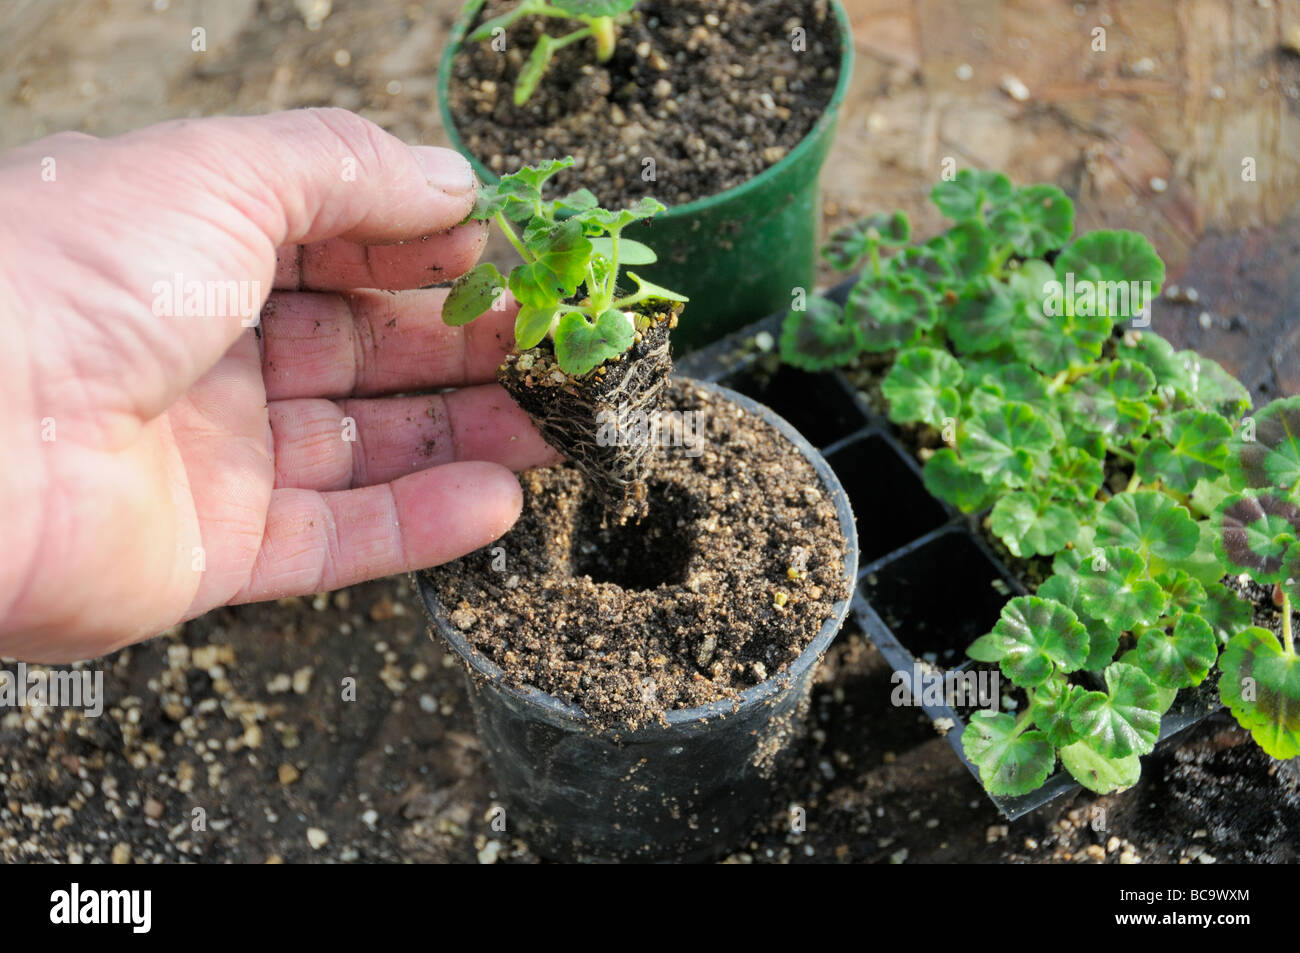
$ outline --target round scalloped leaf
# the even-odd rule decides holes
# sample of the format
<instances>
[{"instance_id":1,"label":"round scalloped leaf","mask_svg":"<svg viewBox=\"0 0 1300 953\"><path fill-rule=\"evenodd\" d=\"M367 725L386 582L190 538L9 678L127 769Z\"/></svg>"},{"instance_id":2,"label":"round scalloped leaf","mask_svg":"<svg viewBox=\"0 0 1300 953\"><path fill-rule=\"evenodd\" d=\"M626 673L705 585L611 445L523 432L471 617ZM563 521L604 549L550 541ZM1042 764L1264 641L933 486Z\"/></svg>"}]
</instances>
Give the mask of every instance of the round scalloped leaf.
<instances>
[{"instance_id":1,"label":"round scalloped leaf","mask_svg":"<svg viewBox=\"0 0 1300 953\"><path fill-rule=\"evenodd\" d=\"M1079 581L1077 575L1056 573L1040 584L1036 594L1042 598L1051 599L1061 603L1074 611L1088 631L1089 643L1088 656L1080 667L1084 671L1101 671L1112 661L1119 644L1121 631L1110 627L1098 620L1092 618L1082 611L1079 596Z\"/></svg>"},{"instance_id":2,"label":"round scalloped leaf","mask_svg":"<svg viewBox=\"0 0 1300 953\"><path fill-rule=\"evenodd\" d=\"M1057 675L1034 691L1034 724L1043 731L1049 743L1058 749L1079 740L1070 722L1069 714L1074 703L1085 690L1080 686L1068 683L1063 676Z\"/></svg>"},{"instance_id":3,"label":"round scalloped leaf","mask_svg":"<svg viewBox=\"0 0 1300 953\"><path fill-rule=\"evenodd\" d=\"M990 256L992 252L992 235L984 225L975 221L968 221L954 226L935 238L935 249L944 249L953 269L955 278L960 281L968 281L987 276L990 268Z\"/></svg>"},{"instance_id":4,"label":"round scalloped leaf","mask_svg":"<svg viewBox=\"0 0 1300 953\"><path fill-rule=\"evenodd\" d=\"M1101 230L1082 235L1061 252L1054 264L1058 280L1068 287L1071 282L1076 290L1076 306L1079 294L1091 289L1094 302L1092 313L1105 315L1115 321L1127 320L1143 312L1159 293L1165 274L1164 264L1148 240L1140 233L1124 230Z\"/></svg>"},{"instance_id":5,"label":"round scalloped leaf","mask_svg":"<svg viewBox=\"0 0 1300 953\"><path fill-rule=\"evenodd\" d=\"M1238 722L1251 733L1254 739L1266 753L1275 758L1284 759L1300 756L1300 656L1285 651L1274 634L1263 628L1251 627L1233 637L1220 658L1220 696Z\"/></svg>"},{"instance_id":6,"label":"round scalloped leaf","mask_svg":"<svg viewBox=\"0 0 1300 953\"><path fill-rule=\"evenodd\" d=\"M905 347L915 342L922 332L932 327L937 317L937 311L933 298L925 289L902 283L896 277L889 276L879 279L861 279L851 290L846 307L846 318L856 326L864 351L881 352Z\"/></svg>"},{"instance_id":7,"label":"round scalloped leaf","mask_svg":"<svg viewBox=\"0 0 1300 953\"><path fill-rule=\"evenodd\" d=\"M1156 377L1158 386L1170 387L1190 400L1195 393L1196 388L1188 367L1181 354L1176 351L1169 341L1153 331L1147 329L1126 334L1118 344L1118 357L1137 361L1148 367Z\"/></svg>"},{"instance_id":8,"label":"round scalloped leaf","mask_svg":"<svg viewBox=\"0 0 1300 953\"><path fill-rule=\"evenodd\" d=\"M999 499L990 515L990 528L1015 556L1023 558L1039 555L1050 556L1064 548L1080 530L1078 520L1069 508L1048 499L1041 499L1032 493L1021 491L1012 493Z\"/></svg>"},{"instance_id":9,"label":"round scalloped leaf","mask_svg":"<svg viewBox=\"0 0 1300 953\"><path fill-rule=\"evenodd\" d=\"M928 241L925 245L904 247L888 261L889 273L904 284L910 284L928 289L932 293L938 293L952 284L955 276L947 254Z\"/></svg>"},{"instance_id":10,"label":"round scalloped leaf","mask_svg":"<svg viewBox=\"0 0 1300 953\"><path fill-rule=\"evenodd\" d=\"M1033 475L1038 459L1053 447L1053 431L1030 405L1010 400L997 409L978 413L967 422L959 438L959 448L963 461L973 470L992 482L999 482L1010 487L1024 486Z\"/></svg>"},{"instance_id":11,"label":"round scalloped leaf","mask_svg":"<svg viewBox=\"0 0 1300 953\"><path fill-rule=\"evenodd\" d=\"M1101 552L1084 557L1079 565L1080 603L1087 614L1121 631L1132 630L1136 625L1153 625L1163 614L1168 600L1164 590L1147 576L1146 561L1130 548L1102 547Z\"/></svg>"},{"instance_id":12,"label":"round scalloped leaf","mask_svg":"<svg viewBox=\"0 0 1300 953\"><path fill-rule=\"evenodd\" d=\"M1047 386L1039 374L1026 364L1014 362L1000 364L983 375L981 384L992 389L1004 400L1027 403L1039 410L1050 407L1051 401Z\"/></svg>"},{"instance_id":13,"label":"round scalloped leaf","mask_svg":"<svg viewBox=\"0 0 1300 953\"><path fill-rule=\"evenodd\" d=\"M1142 432L1150 423L1151 409L1146 399L1155 388L1155 377L1148 368L1134 361L1121 360L1113 362L1079 379L1066 395L1066 402L1074 421L1086 430L1103 435L1110 440L1124 440Z\"/></svg>"},{"instance_id":14,"label":"round scalloped leaf","mask_svg":"<svg viewBox=\"0 0 1300 953\"><path fill-rule=\"evenodd\" d=\"M555 334L555 352L558 364L565 373L577 377L588 373L605 361L625 353L633 343L635 332L622 312L614 309L604 311L593 324L578 312L567 312L561 318Z\"/></svg>"},{"instance_id":15,"label":"round scalloped leaf","mask_svg":"<svg viewBox=\"0 0 1300 953\"><path fill-rule=\"evenodd\" d=\"M1214 544L1219 559L1235 571L1246 572L1258 583L1282 582L1288 575L1286 560L1288 551L1300 536L1300 506L1276 494L1251 492L1227 497L1216 511L1214 521L1216 532Z\"/></svg>"},{"instance_id":16,"label":"round scalloped leaf","mask_svg":"<svg viewBox=\"0 0 1300 953\"><path fill-rule=\"evenodd\" d=\"M1106 692L1086 692L1077 699L1071 711L1071 723L1081 741L1105 758L1121 758L1149 753L1154 747L1160 728L1160 699L1154 683L1144 672L1132 665L1116 662L1105 669Z\"/></svg>"},{"instance_id":17,"label":"round scalloped leaf","mask_svg":"<svg viewBox=\"0 0 1300 953\"><path fill-rule=\"evenodd\" d=\"M967 513L974 512L987 506L995 494L995 489L980 475L964 464L953 449L945 447L936 451L925 464L923 470L923 482L928 492Z\"/></svg>"},{"instance_id":18,"label":"round scalloped leaf","mask_svg":"<svg viewBox=\"0 0 1300 953\"><path fill-rule=\"evenodd\" d=\"M931 190L930 198L944 215L957 222L982 221L991 208L1005 204L1013 195L1013 187L1008 177L1001 173L991 171L963 169L951 180L938 182Z\"/></svg>"},{"instance_id":19,"label":"round scalloped leaf","mask_svg":"<svg viewBox=\"0 0 1300 953\"><path fill-rule=\"evenodd\" d=\"M997 662L1004 674L1020 687L1031 687L1043 684L1055 671L1068 672L1078 669L1088 657L1088 632L1071 609L1058 602L1033 596L1019 596L1011 599L1003 608L999 619L991 632L974 641L968 649L968 654L977 661Z\"/></svg>"},{"instance_id":20,"label":"round scalloped leaf","mask_svg":"<svg viewBox=\"0 0 1300 953\"><path fill-rule=\"evenodd\" d=\"M1016 254L1025 258L1036 258L1061 247L1069 240L1074 228L1074 209L1072 201L1058 187L1041 184L1019 188L1006 204L990 218L990 227L999 242L1011 244Z\"/></svg>"},{"instance_id":21,"label":"round scalloped leaf","mask_svg":"<svg viewBox=\"0 0 1300 953\"><path fill-rule=\"evenodd\" d=\"M994 282L988 285L978 285L964 292L947 321L946 330L957 350L964 354L982 353L994 350L1015 340L1016 330L1023 321L1025 303L1003 282Z\"/></svg>"},{"instance_id":22,"label":"round scalloped leaf","mask_svg":"<svg viewBox=\"0 0 1300 953\"><path fill-rule=\"evenodd\" d=\"M1183 613L1201 614L1207 599L1207 593L1204 585L1182 569L1169 569L1154 577L1155 581L1164 588L1169 597L1168 616Z\"/></svg>"},{"instance_id":23,"label":"round scalloped leaf","mask_svg":"<svg viewBox=\"0 0 1300 953\"><path fill-rule=\"evenodd\" d=\"M783 322L780 343L781 358L787 363L809 371L817 372L849 363L861 352L861 340L856 327L847 321L842 306L829 299L815 295L808 299L807 311L790 311Z\"/></svg>"},{"instance_id":24,"label":"round scalloped leaf","mask_svg":"<svg viewBox=\"0 0 1300 953\"><path fill-rule=\"evenodd\" d=\"M1201 520L1196 523L1198 538L1195 550L1189 556L1179 560L1167 561L1160 567L1160 571L1179 570L1205 586L1215 583L1223 576L1224 568L1215 548L1216 529L1211 520Z\"/></svg>"},{"instance_id":25,"label":"round scalloped leaf","mask_svg":"<svg viewBox=\"0 0 1300 953\"><path fill-rule=\"evenodd\" d=\"M1101 509L1096 525L1096 544L1103 547L1120 546L1129 548L1143 557L1154 556L1164 561L1177 561L1190 556L1196 549L1199 533L1196 523L1185 509L1166 494L1151 489L1114 495Z\"/></svg>"},{"instance_id":26,"label":"round scalloped leaf","mask_svg":"<svg viewBox=\"0 0 1300 953\"><path fill-rule=\"evenodd\" d=\"M1211 625L1199 616L1182 614L1169 635L1154 629L1145 632L1138 641L1136 652L1143 671L1159 686L1176 690L1201 684L1218 657L1218 643Z\"/></svg>"},{"instance_id":27,"label":"round scalloped leaf","mask_svg":"<svg viewBox=\"0 0 1300 953\"><path fill-rule=\"evenodd\" d=\"M1094 315L1066 316L1053 308L1051 296L1037 305L1026 307L1022 312L1011 344L1018 357L1046 374L1054 375L1071 368L1088 364L1100 357L1104 343L1113 330L1109 317Z\"/></svg>"},{"instance_id":28,"label":"round scalloped leaf","mask_svg":"<svg viewBox=\"0 0 1300 953\"><path fill-rule=\"evenodd\" d=\"M1210 625L1219 641L1226 643L1231 638L1251 625L1254 615L1253 605L1239 596L1238 592L1218 582L1206 586L1207 600L1201 611L1202 618Z\"/></svg>"},{"instance_id":29,"label":"round scalloped leaf","mask_svg":"<svg viewBox=\"0 0 1300 953\"><path fill-rule=\"evenodd\" d=\"M1275 488L1288 490L1300 484L1300 396L1272 402L1247 419L1232 437L1229 446L1230 453L1228 470L1237 484L1257 488Z\"/></svg>"},{"instance_id":30,"label":"round scalloped leaf","mask_svg":"<svg viewBox=\"0 0 1300 953\"><path fill-rule=\"evenodd\" d=\"M989 793L995 796L1015 796L1028 793L1042 785L1055 765L1055 750L1042 731L1032 730L1017 734L1015 719L1004 713L980 711L973 715L962 735L962 746L967 757L979 770L981 781Z\"/></svg>"},{"instance_id":31,"label":"round scalloped leaf","mask_svg":"<svg viewBox=\"0 0 1300 953\"><path fill-rule=\"evenodd\" d=\"M855 268L871 254L871 249L881 245L894 247L906 244L911 237L911 226L907 215L899 210L891 214L877 213L835 230L821 250L822 257L837 270L847 271Z\"/></svg>"},{"instance_id":32,"label":"round scalloped leaf","mask_svg":"<svg viewBox=\"0 0 1300 953\"><path fill-rule=\"evenodd\" d=\"M922 422L940 429L946 418L956 418L961 408L961 397L956 387L962 380L962 367L954 357L945 351L927 347L917 347L901 352L881 384L882 393L889 402L889 418L899 424Z\"/></svg>"},{"instance_id":33,"label":"round scalloped leaf","mask_svg":"<svg viewBox=\"0 0 1300 953\"><path fill-rule=\"evenodd\" d=\"M1102 461L1081 448L1070 446L1060 450L1054 458L1048 484L1054 496L1068 499L1081 504L1094 500L1104 481L1104 467Z\"/></svg>"},{"instance_id":34,"label":"round scalloped leaf","mask_svg":"<svg viewBox=\"0 0 1300 953\"><path fill-rule=\"evenodd\" d=\"M1084 787L1099 794L1108 794L1131 787L1140 779L1141 768L1140 755L1131 755L1125 758L1109 758L1100 754L1085 742L1077 742L1060 749L1059 753L1062 764L1072 777Z\"/></svg>"},{"instance_id":35,"label":"round scalloped leaf","mask_svg":"<svg viewBox=\"0 0 1300 953\"><path fill-rule=\"evenodd\" d=\"M1189 409L1175 414L1165 427L1167 440L1154 439L1142 450L1137 463L1137 472L1144 482L1162 481L1165 485L1180 493L1191 493L1199 480L1216 478L1228 464L1232 428L1227 419L1216 413Z\"/></svg>"},{"instance_id":36,"label":"round scalloped leaf","mask_svg":"<svg viewBox=\"0 0 1300 953\"><path fill-rule=\"evenodd\" d=\"M1216 362L1190 350L1178 351L1178 358L1183 362L1190 385L1188 395L1198 407L1216 412L1232 420L1238 419L1251 407L1251 399L1249 393L1243 385Z\"/></svg>"}]
</instances>

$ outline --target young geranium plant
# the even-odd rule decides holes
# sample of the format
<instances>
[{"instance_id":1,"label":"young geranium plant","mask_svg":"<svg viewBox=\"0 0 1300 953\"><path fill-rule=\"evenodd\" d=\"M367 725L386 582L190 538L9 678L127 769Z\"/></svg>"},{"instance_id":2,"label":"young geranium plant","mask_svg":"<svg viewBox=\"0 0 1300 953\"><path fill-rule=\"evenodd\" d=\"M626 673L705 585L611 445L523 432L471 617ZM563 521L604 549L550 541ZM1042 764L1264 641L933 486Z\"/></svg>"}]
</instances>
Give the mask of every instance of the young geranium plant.
<instances>
[{"instance_id":1,"label":"young geranium plant","mask_svg":"<svg viewBox=\"0 0 1300 953\"><path fill-rule=\"evenodd\" d=\"M556 52L574 43L590 38L594 43L596 61L604 63L614 55L617 41L617 26L620 19L635 7L636 0L522 0L505 13L484 21L467 38L469 42L491 41L524 16L539 16L566 20L580 25L566 34L556 37L544 33L538 39L516 80L513 95L515 106L523 105L532 95L549 66ZM469 17L482 7L484 0L470 0L463 15Z\"/></svg>"},{"instance_id":2,"label":"young geranium plant","mask_svg":"<svg viewBox=\"0 0 1300 953\"><path fill-rule=\"evenodd\" d=\"M917 434L923 473L929 492L981 520L1013 558L1052 571L1031 596L1012 599L994 630L969 647L974 660L995 664L1029 699L1017 715L978 713L967 727L962 744L992 794L1016 795L1035 789L1059 763L1089 789L1105 793L1133 784L1175 697L1221 670L1219 693L1238 719L1276 758L1300 755L1300 664L1291 633L1291 605L1300 592L1300 398L1277 402L1242 422L1251 400L1244 387L1215 362L1176 348L1144 326L1165 266L1143 236L1127 231L1099 231L1073 238L1073 205L1052 185L1017 188L997 172L964 172L934 188L931 199L956 223L933 238L914 244L904 215L877 215L837 232L823 253L835 267L862 271L843 308L816 300L786 318L780 343L786 361L813 370L852 364L867 353L893 355L880 387L891 421ZM1252 625L1257 614L1234 574L1274 587L1278 631Z\"/></svg>"},{"instance_id":3,"label":"young geranium plant","mask_svg":"<svg viewBox=\"0 0 1300 953\"><path fill-rule=\"evenodd\" d=\"M1300 756L1300 657L1295 648L1292 613L1300 594L1300 396L1270 403L1235 434L1229 447L1229 479L1233 493L1221 502L1215 514L1215 546L1225 565L1272 589L1280 614L1279 632L1255 625L1240 625L1226 646L1221 661L1220 695L1225 704L1265 751L1277 759Z\"/></svg>"},{"instance_id":4,"label":"young geranium plant","mask_svg":"<svg viewBox=\"0 0 1300 953\"><path fill-rule=\"evenodd\" d=\"M522 259L506 278L492 263L482 263L455 281L442 308L446 324L461 326L502 305L507 287L520 306L514 328L516 350L497 373L502 384L533 418L548 441L577 464L605 496L618 520L644 515L649 443L599 442L601 415L614 414L619 419L649 419L660 403L671 367L668 340L686 298L627 271L635 289L625 291L620 284L624 265L654 263L654 250L624 234L629 228L664 209L657 201L644 197L633 208L615 211L603 210L590 190L581 189L554 200L543 197L545 180L574 162L568 158L522 169L480 189L472 219L495 222Z\"/></svg>"}]
</instances>

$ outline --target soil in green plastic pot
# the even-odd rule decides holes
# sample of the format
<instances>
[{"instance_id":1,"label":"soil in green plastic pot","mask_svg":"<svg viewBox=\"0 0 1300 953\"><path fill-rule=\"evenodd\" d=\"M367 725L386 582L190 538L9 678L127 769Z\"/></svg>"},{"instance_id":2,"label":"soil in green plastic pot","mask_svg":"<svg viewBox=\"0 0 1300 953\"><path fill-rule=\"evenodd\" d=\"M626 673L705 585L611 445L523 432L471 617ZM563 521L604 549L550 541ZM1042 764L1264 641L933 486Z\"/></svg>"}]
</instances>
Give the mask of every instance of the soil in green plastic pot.
<instances>
[{"instance_id":1,"label":"soil in green plastic pot","mask_svg":"<svg viewBox=\"0 0 1300 953\"><path fill-rule=\"evenodd\" d=\"M798 658L848 592L844 574L845 542L832 499L821 490L816 471L797 449L767 423L708 390L679 379L669 382L664 409L689 417L695 438L660 450L651 469L649 514L639 525L610 523L579 468L569 464L523 474L524 510L516 526L496 544L428 572L452 624L504 671L510 685L536 687L584 710L597 728L633 727L663 718L666 712L731 698L779 673Z\"/></svg>"},{"instance_id":2,"label":"soil in green plastic pot","mask_svg":"<svg viewBox=\"0 0 1300 953\"><path fill-rule=\"evenodd\" d=\"M504 173L559 155L574 154L578 165L554 179L560 189L591 188L606 207L620 207L648 194L671 206L714 195L741 184L778 162L810 132L830 101L837 83L841 54L835 18L826 0L642 0L620 30L615 55L605 63L596 63L591 41L578 42L559 51L530 100L518 107L511 97L516 78L541 31L560 35L574 27L569 21L530 16L508 27L506 51L494 50L490 41L465 44L454 60L448 92L451 113L467 149L494 172ZM511 8L514 0L487 0L481 19ZM806 48L796 52L792 39L797 29L805 31ZM653 178L647 178L647 159L654 160Z\"/></svg>"}]
</instances>

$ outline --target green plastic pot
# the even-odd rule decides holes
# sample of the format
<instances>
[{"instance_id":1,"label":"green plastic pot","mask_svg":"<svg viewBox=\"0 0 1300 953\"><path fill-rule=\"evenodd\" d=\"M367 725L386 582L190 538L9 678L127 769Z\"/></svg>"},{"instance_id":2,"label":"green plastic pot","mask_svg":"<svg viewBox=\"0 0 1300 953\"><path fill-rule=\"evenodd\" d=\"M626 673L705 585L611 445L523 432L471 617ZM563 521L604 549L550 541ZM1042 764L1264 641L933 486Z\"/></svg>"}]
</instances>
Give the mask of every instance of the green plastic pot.
<instances>
[{"instance_id":1,"label":"green plastic pot","mask_svg":"<svg viewBox=\"0 0 1300 953\"><path fill-rule=\"evenodd\" d=\"M676 351L690 350L722 337L762 316L789 308L795 288L814 290L821 218L820 172L832 143L839 114L851 78L853 41L849 19L838 0L830 2L839 31L841 54L839 77L832 98L815 126L781 161L740 185L712 196L670 208L656 217L637 238L654 247L660 258L656 264L635 269L647 279L690 297L690 303L673 337ZM447 94L453 59L458 52L475 10L471 9L457 21L439 66L437 92L442 121L453 147L468 157L483 182L495 182L498 178L467 150L451 115Z\"/></svg>"}]
</instances>

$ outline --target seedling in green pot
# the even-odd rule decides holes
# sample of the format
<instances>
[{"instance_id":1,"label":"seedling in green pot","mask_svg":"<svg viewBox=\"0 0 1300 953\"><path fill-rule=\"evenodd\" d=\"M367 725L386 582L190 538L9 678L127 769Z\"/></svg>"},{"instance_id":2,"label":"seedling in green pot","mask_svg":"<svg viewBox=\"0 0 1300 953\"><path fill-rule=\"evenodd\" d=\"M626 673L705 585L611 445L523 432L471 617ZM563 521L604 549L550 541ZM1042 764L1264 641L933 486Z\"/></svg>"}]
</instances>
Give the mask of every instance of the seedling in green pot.
<instances>
[{"instance_id":1,"label":"seedling in green pot","mask_svg":"<svg viewBox=\"0 0 1300 953\"><path fill-rule=\"evenodd\" d=\"M521 18L527 16L539 16L576 22L582 25L559 38L543 33L538 39L516 80L513 96L515 105L520 107L530 98L550 65L555 53L569 45L590 38L594 41L596 61L604 63L612 57L616 49L618 20L633 9L637 0L522 0L506 13L483 21L467 38L470 43L492 40ZM483 0L470 0L462 14L468 19L483 5Z\"/></svg>"}]
</instances>

